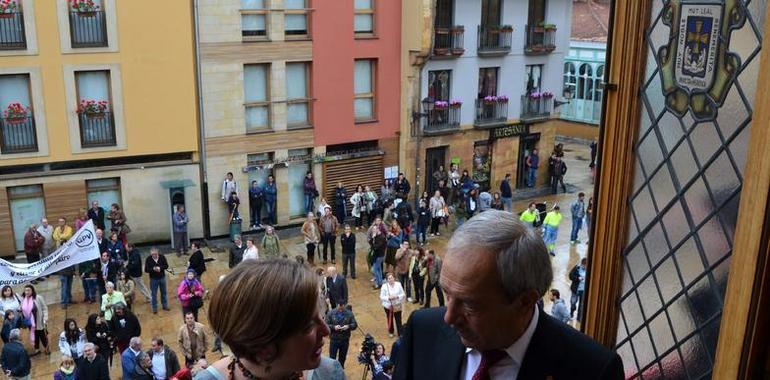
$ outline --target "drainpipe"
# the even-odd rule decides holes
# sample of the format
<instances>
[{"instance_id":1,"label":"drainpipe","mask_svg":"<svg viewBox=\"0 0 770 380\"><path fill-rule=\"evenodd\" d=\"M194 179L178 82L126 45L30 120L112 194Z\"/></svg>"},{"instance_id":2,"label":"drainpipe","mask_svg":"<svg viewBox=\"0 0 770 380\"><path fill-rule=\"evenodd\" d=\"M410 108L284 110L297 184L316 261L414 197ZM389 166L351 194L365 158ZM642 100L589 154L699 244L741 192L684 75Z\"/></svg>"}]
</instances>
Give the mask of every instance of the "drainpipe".
<instances>
[{"instance_id":1,"label":"drainpipe","mask_svg":"<svg viewBox=\"0 0 770 380\"><path fill-rule=\"evenodd\" d=\"M412 108L413 112L421 112L422 88L423 67L427 62L433 49L434 41L433 35L434 31L433 27L435 14L434 10L436 5L435 1L431 0L425 0L421 3L428 8L428 12L423 12L423 20L427 22L425 28L429 33L429 42L427 47L417 52L413 52L412 57L413 62L412 66L416 71L415 79L416 83L416 96L413 96L412 103ZM422 123L422 115L418 119L412 118L412 137L415 137L416 142L415 163L415 210L419 209L419 199L421 195L420 187L421 169L421 155L423 132L421 129Z\"/></svg>"},{"instance_id":2,"label":"drainpipe","mask_svg":"<svg viewBox=\"0 0 770 380\"><path fill-rule=\"evenodd\" d=\"M200 31L199 25L198 0L191 0L193 9L194 43L193 47L195 54L195 83L198 107L197 120L198 128L197 132L198 136L199 162L199 173L201 205L201 213L202 217L204 238L209 240L211 236L207 172L204 113L201 84L202 83L201 74L200 40L199 39Z\"/></svg>"}]
</instances>

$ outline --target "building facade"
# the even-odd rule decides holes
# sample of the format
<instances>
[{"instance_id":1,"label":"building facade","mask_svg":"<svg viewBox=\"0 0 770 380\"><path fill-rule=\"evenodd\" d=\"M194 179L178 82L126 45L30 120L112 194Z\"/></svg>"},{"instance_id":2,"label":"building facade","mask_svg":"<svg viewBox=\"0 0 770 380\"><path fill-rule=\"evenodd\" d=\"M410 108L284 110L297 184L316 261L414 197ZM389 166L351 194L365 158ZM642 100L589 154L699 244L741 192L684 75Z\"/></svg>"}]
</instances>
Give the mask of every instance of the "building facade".
<instances>
[{"instance_id":1,"label":"building facade","mask_svg":"<svg viewBox=\"0 0 770 380\"><path fill-rule=\"evenodd\" d=\"M107 211L113 202L121 205L132 231L128 239L135 242L170 239L172 206L186 204L191 220L189 231L191 236L200 236L202 232L199 185L197 119L191 5L184 3L101 0L94 1L96 8L75 8L65 1L54 2L23 0L13 12L0 18L0 105L5 112L0 122L0 255L9 256L23 249L23 236L29 226L46 216L53 225L59 217L65 217L72 225L77 214L97 200Z\"/></svg>"},{"instance_id":2,"label":"building facade","mask_svg":"<svg viewBox=\"0 0 770 380\"><path fill-rule=\"evenodd\" d=\"M571 40L569 53L565 59L563 75L563 87L571 93L571 102L560 107L560 115L562 119L595 125L599 125L601 114L603 83L605 68L606 42L598 42Z\"/></svg>"},{"instance_id":3,"label":"building facade","mask_svg":"<svg viewBox=\"0 0 770 380\"><path fill-rule=\"evenodd\" d=\"M207 203L211 236L228 233L230 214L222 193L222 184L227 173L232 173L237 183L241 201L240 211L244 227L254 224L249 215L248 188L254 180L262 187L271 174L277 184L277 225L301 223L305 215L303 179L308 171L312 172L321 197L329 197L337 181L344 181L351 195L357 179L367 178L367 184L376 185L382 181L385 165L396 165L398 148L397 132L399 128L397 104L385 100L399 96L399 82L386 79L399 77L400 23L400 1L380 1L240 0L212 1L197 1L197 29L201 83L200 96L204 105L202 118L205 132L205 156L204 160ZM268 215L263 204L262 219Z\"/></svg>"},{"instance_id":4,"label":"building facade","mask_svg":"<svg viewBox=\"0 0 770 380\"><path fill-rule=\"evenodd\" d=\"M485 0L478 2L459 0L440 0L432 4L419 4L429 15L421 19L423 30L408 30L414 45L419 45L421 54L412 53L408 61L414 68L409 82L412 88L404 91L409 100L406 113L413 117L405 131L410 136L402 163L412 179L419 183L420 190L433 189L432 174L440 165L448 169L455 163L460 170L468 170L475 181L496 191L500 180L509 172L516 187L526 187L524 158L535 148L540 148L544 159L553 147L555 132L550 121L556 102L562 95L562 67L569 45L571 2L536 0ZM546 165L540 165L538 183L546 183Z\"/></svg>"}]
</instances>

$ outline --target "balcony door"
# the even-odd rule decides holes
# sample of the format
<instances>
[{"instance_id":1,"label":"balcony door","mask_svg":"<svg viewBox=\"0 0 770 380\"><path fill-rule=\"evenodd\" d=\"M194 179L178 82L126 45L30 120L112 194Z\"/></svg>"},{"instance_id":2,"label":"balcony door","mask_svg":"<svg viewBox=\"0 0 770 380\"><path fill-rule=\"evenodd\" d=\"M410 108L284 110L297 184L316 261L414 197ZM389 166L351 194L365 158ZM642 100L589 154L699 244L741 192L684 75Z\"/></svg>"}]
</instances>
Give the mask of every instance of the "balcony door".
<instances>
[{"instance_id":1,"label":"balcony door","mask_svg":"<svg viewBox=\"0 0 770 380\"><path fill-rule=\"evenodd\" d=\"M453 27L454 17L454 0L436 0L436 12L434 26L437 29L447 29Z\"/></svg>"},{"instance_id":2,"label":"balcony door","mask_svg":"<svg viewBox=\"0 0 770 380\"><path fill-rule=\"evenodd\" d=\"M482 99L488 96L497 96L498 74L499 67L490 67L488 68L479 68L478 93L478 99Z\"/></svg>"},{"instance_id":3,"label":"balcony door","mask_svg":"<svg viewBox=\"0 0 770 380\"><path fill-rule=\"evenodd\" d=\"M502 4L502 0L481 0L481 26L499 26L501 23Z\"/></svg>"},{"instance_id":4,"label":"balcony door","mask_svg":"<svg viewBox=\"0 0 770 380\"><path fill-rule=\"evenodd\" d=\"M529 0L528 13L528 25L533 26L538 26L543 23L545 23L546 9L546 0Z\"/></svg>"}]
</instances>

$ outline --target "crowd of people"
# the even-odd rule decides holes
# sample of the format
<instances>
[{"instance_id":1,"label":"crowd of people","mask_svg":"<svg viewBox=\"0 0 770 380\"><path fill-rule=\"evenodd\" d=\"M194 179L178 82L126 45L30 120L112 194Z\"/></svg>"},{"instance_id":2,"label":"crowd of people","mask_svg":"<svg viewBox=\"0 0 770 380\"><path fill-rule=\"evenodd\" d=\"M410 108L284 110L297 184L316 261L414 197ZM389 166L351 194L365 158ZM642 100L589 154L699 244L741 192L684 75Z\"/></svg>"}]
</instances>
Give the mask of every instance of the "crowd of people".
<instances>
[{"instance_id":1,"label":"crowd of people","mask_svg":"<svg viewBox=\"0 0 770 380\"><path fill-rule=\"evenodd\" d=\"M55 379L107 379L115 356L119 356L123 379L222 379L224 374L240 373L247 378L274 371L288 371L299 363L280 359L290 353L271 351L270 347L296 340L290 350L300 350L299 343L311 343L329 335L331 362L313 350L302 365L321 364L306 378L335 380L344 368L352 333L358 326L349 297L347 278L357 279L356 266L357 232L363 232L368 248L366 262L372 273L371 286L378 291L390 338L406 334L402 313L407 302L429 310L434 290L440 307L445 307L442 258L430 247L430 239L447 232L451 219L459 228L476 215L495 210L513 212L513 193L510 174L505 175L496 193L474 181L467 170L460 171L454 163L447 173L441 166L433 174L434 186L417 197L415 210L408 200L412 186L401 172L395 180L386 180L377 193L368 186L358 185L350 195L342 182L337 184L332 204L319 197L311 171L303 180L307 217L301 228L307 254L289 260L275 229L275 183L271 176L263 187L253 182L249 189L249 228L264 228L262 238L234 236L227 263L231 271L215 289L208 313L213 332L197 321L208 292L201 278L207 267L199 241L188 245L187 226L189 220L183 206L177 207L173 215L174 246L178 257L190 254L187 271L178 284L173 284L184 315L178 334L179 356L158 337L153 338L151 349L144 351L141 338L141 323L132 310L141 295L154 313L170 311L167 294L168 260L154 247L144 261L138 249L129 241L130 227L118 204L111 205L109 213L93 201L90 209L82 211L71 227L63 217L54 228L44 217L39 225L31 225L25 237L25 252L30 263L42 259L66 241L89 220L93 220L101 258L60 271L62 309L76 303L71 294L73 277L79 275L84 291L83 303L98 303L98 312L89 315L84 329L73 319L66 319L58 340L61 363ZM2 288L0 302L4 318L2 332L3 346L2 369L18 380L30 375L29 356L52 353L48 341L48 306L33 287L42 277L25 286L19 296L10 285ZM569 309L556 288L549 291L553 316L564 323L582 316L587 262L585 258L568 273L572 283ZM559 204L543 211L533 202L515 218L541 235L548 253L555 257L555 243L562 218ZM384 345L378 344L359 360L371 370L373 379L390 378L394 372L396 355L387 356ZM572 222L570 241L576 245L584 222L589 227L594 203L581 192L570 206ZM229 172L222 184L222 198L228 210L228 222L241 221L238 185ZM548 161L551 191L565 190L563 148L558 144ZM234 356L209 366L204 357L209 347L221 352L223 341L231 348ZM536 187L539 160L537 148L527 156L527 186ZM286 290L288 286L305 305L286 304L260 289ZM27 328L34 351L30 355L21 343L23 330ZM338 236L342 263L341 274L336 270ZM261 215L263 204L267 211L266 219ZM216 331L213 343L208 337Z\"/></svg>"}]
</instances>

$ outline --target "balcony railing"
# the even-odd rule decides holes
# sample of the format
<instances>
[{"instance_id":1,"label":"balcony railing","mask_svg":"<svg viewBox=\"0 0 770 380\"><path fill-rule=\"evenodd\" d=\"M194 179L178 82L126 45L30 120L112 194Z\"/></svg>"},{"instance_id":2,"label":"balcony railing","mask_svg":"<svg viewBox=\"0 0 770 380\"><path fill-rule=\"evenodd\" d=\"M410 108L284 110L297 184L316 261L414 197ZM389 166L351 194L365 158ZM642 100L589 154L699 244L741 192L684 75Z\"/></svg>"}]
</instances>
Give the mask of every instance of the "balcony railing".
<instances>
[{"instance_id":1,"label":"balcony railing","mask_svg":"<svg viewBox=\"0 0 770 380\"><path fill-rule=\"evenodd\" d=\"M477 127L494 127L506 124L508 112L508 101L497 100L493 101L489 101L482 99L477 99L475 103L476 113L474 125Z\"/></svg>"},{"instance_id":2,"label":"balcony railing","mask_svg":"<svg viewBox=\"0 0 770 380\"><path fill-rule=\"evenodd\" d=\"M116 146L115 130L113 114L110 112L96 114L86 114L84 113L79 115L81 147L86 148Z\"/></svg>"},{"instance_id":3,"label":"balcony railing","mask_svg":"<svg viewBox=\"0 0 770 380\"><path fill-rule=\"evenodd\" d=\"M511 49L512 33L512 27L506 26L490 26L480 25L478 28L478 38L477 53L481 56L486 56L505 55L509 53Z\"/></svg>"},{"instance_id":4,"label":"balcony railing","mask_svg":"<svg viewBox=\"0 0 770 380\"><path fill-rule=\"evenodd\" d=\"M555 50L555 35L556 29L553 25L545 26L538 26L526 25L526 40L524 52L529 55L547 54Z\"/></svg>"},{"instance_id":5,"label":"balcony railing","mask_svg":"<svg viewBox=\"0 0 770 380\"><path fill-rule=\"evenodd\" d=\"M10 119L0 118L0 153L5 154L35 152L39 151L38 150L34 117L29 116L18 119Z\"/></svg>"},{"instance_id":6,"label":"balcony railing","mask_svg":"<svg viewBox=\"0 0 770 380\"><path fill-rule=\"evenodd\" d=\"M461 107L450 107L438 109L434 108L428 112L426 123L424 127L424 132L426 135L443 133L456 130L459 128L461 119Z\"/></svg>"},{"instance_id":7,"label":"balcony railing","mask_svg":"<svg viewBox=\"0 0 770 380\"><path fill-rule=\"evenodd\" d=\"M553 97L539 97L535 98L528 95L522 95L521 100L521 112L520 119L529 121L549 118L553 109Z\"/></svg>"},{"instance_id":8,"label":"balcony railing","mask_svg":"<svg viewBox=\"0 0 770 380\"><path fill-rule=\"evenodd\" d=\"M94 11L92 12L70 12L69 17L70 31L72 48L108 47L108 43L105 16L105 11Z\"/></svg>"},{"instance_id":9,"label":"balcony railing","mask_svg":"<svg viewBox=\"0 0 770 380\"><path fill-rule=\"evenodd\" d=\"M464 46L464 26L455 26L450 28L435 28L434 41L434 56L441 56L454 57L462 55L465 51Z\"/></svg>"},{"instance_id":10,"label":"balcony railing","mask_svg":"<svg viewBox=\"0 0 770 380\"><path fill-rule=\"evenodd\" d=\"M24 24L23 13L19 12L8 13L0 14L0 50L22 50L26 49L26 44Z\"/></svg>"}]
</instances>

